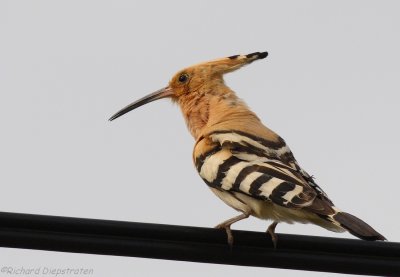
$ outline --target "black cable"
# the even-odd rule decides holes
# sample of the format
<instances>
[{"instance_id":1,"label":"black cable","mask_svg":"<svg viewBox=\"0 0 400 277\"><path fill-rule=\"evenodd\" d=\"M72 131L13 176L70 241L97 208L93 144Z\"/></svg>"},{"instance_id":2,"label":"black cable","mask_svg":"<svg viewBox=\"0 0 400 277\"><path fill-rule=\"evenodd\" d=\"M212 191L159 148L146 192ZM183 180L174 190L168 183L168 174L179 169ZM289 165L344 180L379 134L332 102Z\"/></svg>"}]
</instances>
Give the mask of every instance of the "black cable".
<instances>
[{"instance_id":1,"label":"black cable","mask_svg":"<svg viewBox=\"0 0 400 277\"><path fill-rule=\"evenodd\" d=\"M400 243L384 242L369 242L361 240L278 234L278 244L277 249L273 248L270 237L266 233L243 231L233 231L234 239L234 246L232 251L227 244L225 231L207 228L115 221L13 213L0 212L0 246L5 247L33 249L68 252L152 258L198 262L249 266L270 267L355 274L395 276L400 276Z\"/></svg>"}]
</instances>

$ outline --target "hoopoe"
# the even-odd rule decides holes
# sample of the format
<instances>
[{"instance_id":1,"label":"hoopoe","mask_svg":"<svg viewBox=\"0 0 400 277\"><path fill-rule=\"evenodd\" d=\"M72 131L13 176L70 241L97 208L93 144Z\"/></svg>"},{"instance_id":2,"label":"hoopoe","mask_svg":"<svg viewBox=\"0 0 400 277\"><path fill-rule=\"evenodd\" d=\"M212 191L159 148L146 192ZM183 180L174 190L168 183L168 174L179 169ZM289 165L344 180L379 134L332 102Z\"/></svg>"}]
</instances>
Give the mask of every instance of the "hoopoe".
<instances>
[{"instance_id":1,"label":"hoopoe","mask_svg":"<svg viewBox=\"0 0 400 277\"><path fill-rule=\"evenodd\" d=\"M229 245L232 246L233 238L230 226L234 223L251 216L274 221L267 229L276 248L277 240L275 228L279 222L291 223L295 222L315 224L332 231L339 232L348 231L355 236L365 240L386 240L383 236L357 217L338 209L310 175L300 167L286 143L281 137L264 125L257 116L224 82L223 75L238 69L257 60L267 58L268 52L258 52L245 55L236 55L195 65L179 71L170 81L168 86L146 96L125 107L111 117L111 121L130 111L150 102L167 97L179 104L189 130L195 140L193 159L197 171L214 194L231 207L240 212L240 214L219 224L216 228L225 229Z\"/></svg>"}]
</instances>

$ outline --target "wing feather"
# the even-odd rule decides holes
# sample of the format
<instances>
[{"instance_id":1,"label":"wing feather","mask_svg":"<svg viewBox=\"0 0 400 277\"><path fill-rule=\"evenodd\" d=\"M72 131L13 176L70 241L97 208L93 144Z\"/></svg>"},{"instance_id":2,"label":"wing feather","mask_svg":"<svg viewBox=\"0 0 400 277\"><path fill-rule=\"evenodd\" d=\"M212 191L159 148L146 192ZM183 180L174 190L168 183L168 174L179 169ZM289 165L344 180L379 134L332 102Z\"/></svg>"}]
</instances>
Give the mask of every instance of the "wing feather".
<instances>
[{"instance_id":1,"label":"wing feather","mask_svg":"<svg viewBox=\"0 0 400 277\"><path fill-rule=\"evenodd\" d=\"M290 149L282 138L278 136L275 142L272 142L245 132L233 130L228 131L222 131L210 133L209 135L211 139L219 144L223 147L226 147L241 158L248 160L261 159L280 168L290 175L294 175L301 180L304 185L307 186L316 192L316 197L328 202L333 205L333 203L326 194L315 182L312 176L311 176L303 169L299 165Z\"/></svg>"},{"instance_id":2,"label":"wing feather","mask_svg":"<svg viewBox=\"0 0 400 277\"><path fill-rule=\"evenodd\" d=\"M239 134L231 132L225 136L220 132L215 135L211 134L209 136L211 141L215 144L213 148L206 153L209 155L196 155L200 158L195 159L196 166L205 182L211 187L223 190L242 193L255 198L273 202L273 203L290 208L299 208L310 206L317 194L313 188L309 186L297 169L279 160L274 154L275 150L284 154L289 150L282 151L282 147L287 148L286 144L279 147L280 146L275 144L272 150L262 141L257 141L252 137L246 137L243 133Z\"/></svg>"}]
</instances>

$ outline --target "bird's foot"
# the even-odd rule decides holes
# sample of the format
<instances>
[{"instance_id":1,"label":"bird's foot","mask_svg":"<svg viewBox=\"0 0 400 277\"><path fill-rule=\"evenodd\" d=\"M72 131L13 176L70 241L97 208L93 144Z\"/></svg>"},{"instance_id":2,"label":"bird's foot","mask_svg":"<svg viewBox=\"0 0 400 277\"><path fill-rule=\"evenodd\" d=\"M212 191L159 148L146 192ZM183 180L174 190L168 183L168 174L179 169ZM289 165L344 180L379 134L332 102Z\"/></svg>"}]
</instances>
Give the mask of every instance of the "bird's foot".
<instances>
[{"instance_id":1,"label":"bird's foot","mask_svg":"<svg viewBox=\"0 0 400 277\"><path fill-rule=\"evenodd\" d=\"M241 220L249 217L250 213L248 212L243 212L243 213L237 216L227 220L217 225L215 228L221 229L225 229L227 236L227 240L230 247L232 250L233 244L233 237L232 232L230 226L234 223Z\"/></svg>"},{"instance_id":2,"label":"bird's foot","mask_svg":"<svg viewBox=\"0 0 400 277\"><path fill-rule=\"evenodd\" d=\"M268 227L267 232L268 233L269 233L271 237L273 245L274 245L274 249L278 248L277 247L278 238L275 232L275 229L278 223L278 222L275 221Z\"/></svg>"},{"instance_id":3,"label":"bird's foot","mask_svg":"<svg viewBox=\"0 0 400 277\"><path fill-rule=\"evenodd\" d=\"M214 228L221 229L225 229L227 236L227 240L228 244L232 250L233 244L233 237L232 232L230 226L231 225L226 225L222 223L220 224L219 224Z\"/></svg>"}]
</instances>

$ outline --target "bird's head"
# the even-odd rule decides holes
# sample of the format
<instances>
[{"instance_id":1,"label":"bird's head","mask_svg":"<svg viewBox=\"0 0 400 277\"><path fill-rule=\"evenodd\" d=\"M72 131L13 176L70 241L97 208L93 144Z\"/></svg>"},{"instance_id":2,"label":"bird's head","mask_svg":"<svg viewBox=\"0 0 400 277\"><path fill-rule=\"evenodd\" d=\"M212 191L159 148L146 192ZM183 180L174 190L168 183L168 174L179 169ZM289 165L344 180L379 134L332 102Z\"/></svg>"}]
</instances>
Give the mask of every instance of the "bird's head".
<instances>
[{"instance_id":1,"label":"bird's head","mask_svg":"<svg viewBox=\"0 0 400 277\"><path fill-rule=\"evenodd\" d=\"M245 55L237 55L219 59L195 65L182 70L175 74L167 86L140 99L130 104L113 115L109 120L111 121L121 116L126 113L143 105L162 98L170 98L175 101L179 101L197 94L201 91L201 93L210 93L213 91L213 87L223 84L222 74L234 71L247 64L259 59L264 59L269 54L266 52L256 52Z\"/></svg>"}]
</instances>

